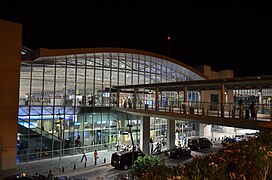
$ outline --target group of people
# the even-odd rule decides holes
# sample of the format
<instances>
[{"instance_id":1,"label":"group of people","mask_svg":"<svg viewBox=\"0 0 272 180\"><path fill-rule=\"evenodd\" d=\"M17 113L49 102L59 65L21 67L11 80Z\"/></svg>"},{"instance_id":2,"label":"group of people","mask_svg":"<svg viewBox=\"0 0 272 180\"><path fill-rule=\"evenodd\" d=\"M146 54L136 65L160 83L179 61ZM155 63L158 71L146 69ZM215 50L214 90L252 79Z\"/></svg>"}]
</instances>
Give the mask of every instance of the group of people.
<instances>
[{"instance_id":1,"label":"group of people","mask_svg":"<svg viewBox=\"0 0 272 180\"><path fill-rule=\"evenodd\" d=\"M86 163L87 160L86 151L83 147L82 149L82 155L83 155L81 159L81 162L83 162L84 158ZM97 164L98 154L97 150L95 150L93 154L94 160L94 165L96 165Z\"/></svg>"},{"instance_id":2,"label":"group of people","mask_svg":"<svg viewBox=\"0 0 272 180\"><path fill-rule=\"evenodd\" d=\"M126 101L126 99L123 100L123 107L126 108L127 108L128 105L128 108L132 108L132 101L129 97Z\"/></svg>"},{"instance_id":3,"label":"group of people","mask_svg":"<svg viewBox=\"0 0 272 180\"><path fill-rule=\"evenodd\" d=\"M166 142L164 138L160 141L157 142L155 148L154 147L153 139L151 137L149 140L150 148L150 152L151 154L156 153L161 153L161 150L163 146L166 146Z\"/></svg>"},{"instance_id":4,"label":"group of people","mask_svg":"<svg viewBox=\"0 0 272 180\"><path fill-rule=\"evenodd\" d=\"M249 112L250 114L250 119L251 119L257 120L257 112L258 110L256 105L253 101L250 105L247 110L244 111L244 106L243 103L242 99L239 99L239 108L238 106L239 112L239 118L244 118L244 113L245 111L245 118L249 119Z\"/></svg>"}]
</instances>

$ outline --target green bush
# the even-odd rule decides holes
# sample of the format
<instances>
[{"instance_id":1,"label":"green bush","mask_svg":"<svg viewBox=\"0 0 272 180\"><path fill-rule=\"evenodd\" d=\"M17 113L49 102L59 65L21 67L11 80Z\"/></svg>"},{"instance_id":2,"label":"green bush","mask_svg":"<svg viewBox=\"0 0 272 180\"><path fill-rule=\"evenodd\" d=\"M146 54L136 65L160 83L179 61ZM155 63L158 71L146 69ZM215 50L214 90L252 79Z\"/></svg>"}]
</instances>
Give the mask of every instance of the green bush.
<instances>
[{"instance_id":1,"label":"green bush","mask_svg":"<svg viewBox=\"0 0 272 180\"><path fill-rule=\"evenodd\" d=\"M146 155L143 157L139 156L137 160L134 162L133 166L133 170L134 174L135 174L139 177L145 173L149 171L154 167L157 167L165 162L163 160L161 157L158 156Z\"/></svg>"},{"instance_id":2,"label":"green bush","mask_svg":"<svg viewBox=\"0 0 272 180\"><path fill-rule=\"evenodd\" d=\"M267 131L260 134L259 138L232 144L219 150L218 153L205 156L197 156L193 158L193 160L183 165L181 164L176 167L170 167L165 165L156 158L152 156L148 156L139 159L135 162L133 170L134 174L140 179L153 179L158 180L162 179L173 180L179 179L186 180L219 180L240 179L265 180L272 179L272 131Z\"/></svg>"}]
</instances>

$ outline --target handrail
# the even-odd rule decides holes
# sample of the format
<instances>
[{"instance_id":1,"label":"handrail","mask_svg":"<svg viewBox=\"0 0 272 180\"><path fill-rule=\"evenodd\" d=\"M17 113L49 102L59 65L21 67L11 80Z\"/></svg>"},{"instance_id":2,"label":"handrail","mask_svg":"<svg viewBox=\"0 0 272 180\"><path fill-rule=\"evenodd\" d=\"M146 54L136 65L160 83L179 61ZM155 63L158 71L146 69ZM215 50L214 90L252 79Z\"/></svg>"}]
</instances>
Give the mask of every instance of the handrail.
<instances>
[{"instance_id":1,"label":"handrail","mask_svg":"<svg viewBox=\"0 0 272 180\"><path fill-rule=\"evenodd\" d=\"M239 113L240 109L238 103L205 102L201 101L186 101L188 102L180 101L169 101L165 102L158 101L157 105L157 109L155 104L156 104L154 100L150 101L146 101L146 104L142 104L140 103L136 104L136 107L130 107L134 109L135 109L155 111L166 112L180 113L187 114L204 115L209 116L213 116L229 118L242 118L247 119L251 118L249 108L250 104L243 104L243 112ZM272 113L271 108L272 108L270 104L260 104L256 103L257 111L257 119L261 119L267 121L271 121ZM121 106L120 108L125 108Z\"/></svg>"}]
</instances>

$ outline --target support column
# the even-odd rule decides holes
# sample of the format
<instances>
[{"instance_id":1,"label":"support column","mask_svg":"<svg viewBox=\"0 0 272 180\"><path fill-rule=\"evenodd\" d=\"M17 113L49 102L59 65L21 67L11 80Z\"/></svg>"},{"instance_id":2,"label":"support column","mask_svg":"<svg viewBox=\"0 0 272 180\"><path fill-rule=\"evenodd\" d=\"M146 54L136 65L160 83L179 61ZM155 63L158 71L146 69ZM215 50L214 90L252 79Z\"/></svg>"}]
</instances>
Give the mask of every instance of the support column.
<instances>
[{"instance_id":1,"label":"support column","mask_svg":"<svg viewBox=\"0 0 272 180\"><path fill-rule=\"evenodd\" d=\"M142 118L141 116L140 132L141 132L140 135L140 147L143 153L146 154L150 154L149 140L150 138L150 117L143 116Z\"/></svg>"},{"instance_id":2,"label":"support column","mask_svg":"<svg viewBox=\"0 0 272 180\"><path fill-rule=\"evenodd\" d=\"M120 104L119 100L120 102L120 89L117 89L117 98L116 96L117 100L117 107L121 107L118 105Z\"/></svg>"},{"instance_id":3,"label":"support column","mask_svg":"<svg viewBox=\"0 0 272 180\"><path fill-rule=\"evenodd\" d=\"M259 99L259 104L260 112L263 113L265 112L263 112L264 106L262 98L262 91L260 90L258 91Z\"/></svg>"},{"instance_id":4,"label":"support column","mask_svg":"<svg viewBox=\"0 0 272 180\"><path fill-rule=\"evenodd\" d=\"M155 111L159 111L159 107L158 94L159 90L158 86L156 86L155 91Z\"/></svg>"},{"instance_id":5,"label":"support column","mask_svg":"<svg viewBox=\"0 0 272 180\"><path fill-rule=\"evenodd\" d=\"M221 117L224 117L224 113L225 101L225 92L224 83L221 83Z\"/></svg>"},{"instance_id":6,"label":"support column","mask_svg":"<svg viewBox=\"0 0 272 180\"><path fill-rule=\"evenodd\" d=\"M177 104L178 102L177 107L180 108L180 91L177 91L177 102L178 100Z\"/></svg>"},{"instance_id":7,"label":"support column","mask_svg":"<svg viewBox=\"0 0 272 180\"><path fill-rule=\"evenodd\" d=\"M136 109L137 103L137 95L138 89L136 88L134 88L134 97L133 104L133 108Z\"/></svg>"},{"instance_id":8,"label":"support column","mask_svg":"<svg viewBox=\"0 0 272 180\"><path fill-rule=\"evenodd\" d=\"M171 147L175 146L175 120L171 119L167 119L167 149L171 148Z\"/></svg>"},{"instance_id":9,"label":"support column","mask_svg":"<svg viewBox=\"0 0 272 180\"><path fill-rule=\"evenodd\" d=\"M183 109L184 107L184 112L186 115L187 111L187 87L185 84L184 89L184 104Z\"/></svg>"},{"instance_id":10,"label":"support column","mask_svg":"<svg viewBox=\"0 0 272 180\"><path fill-rule=\"evenodd\" d=\"M16 160L17 142L18 124L19 94L20 74L20 70L21 58L20 54L22 46L22 25L11 22L0 20L0 37L1 41L0 46L0 82L1 86L0 91L0 98L2 103L0 105L0 112L1 116L0 125L0 171L3 170L12 169L16 168Z\"/></svg>"}]
</instances>

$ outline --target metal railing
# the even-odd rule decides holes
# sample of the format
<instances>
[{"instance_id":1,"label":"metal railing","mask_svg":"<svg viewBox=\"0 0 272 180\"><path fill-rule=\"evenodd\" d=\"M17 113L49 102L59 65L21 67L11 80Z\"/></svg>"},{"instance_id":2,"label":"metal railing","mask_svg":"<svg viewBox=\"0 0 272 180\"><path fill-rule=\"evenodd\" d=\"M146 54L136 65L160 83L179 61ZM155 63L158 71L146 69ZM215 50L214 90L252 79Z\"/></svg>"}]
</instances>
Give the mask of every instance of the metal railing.
<instances>
[{"instance_id":1,"label":"metal railing","mask_svg":"<svg viewBox=\"0 0 272 180\"><path fill-rule=\"evenodd\" d=\"M250 104L243 104L243 108L240 109L238 103L222 103L193 101L186 101L188 102L181 101L168 101L167 103L159 101L157 103L157 107L155 101L148 101L148 103L146 104L136 104L136 107L130 107L135 109L155 111L166 112L180 113L189 114L212 116L230 118L244 118L249 119L251 118L251 114L249 108ZM272 108L270 104L256 104L257 110L257 119L266 120L266 121L271 120L272 114ZM241 113L239 112L242 111Z\"/></svg>"}]
</instances>

